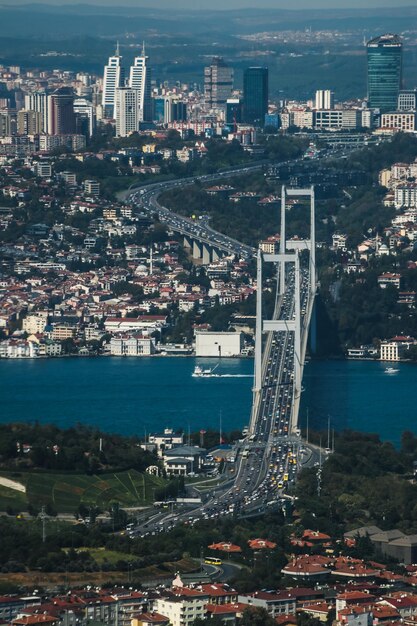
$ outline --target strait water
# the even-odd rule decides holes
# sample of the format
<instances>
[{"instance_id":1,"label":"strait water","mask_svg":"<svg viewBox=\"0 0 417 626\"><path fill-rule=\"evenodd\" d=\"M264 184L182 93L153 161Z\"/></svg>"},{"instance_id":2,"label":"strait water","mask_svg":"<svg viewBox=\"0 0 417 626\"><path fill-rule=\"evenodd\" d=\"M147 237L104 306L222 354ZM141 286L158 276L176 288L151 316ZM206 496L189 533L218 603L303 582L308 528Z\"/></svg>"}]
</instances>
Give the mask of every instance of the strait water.
<instances>
[{"instance_id":1,"label":"strait water","mask_svg":"<svg viewBox=\"0 0 417 626\"><path fill-rule=\"evenodd\" d=\"M209 360L177 357L163 358L113 358L70 358L35 360L0 360L0 422L35 421L66 427L79 422L95 425L104 431L139 435L169 427L197 430L201 428L219 428L220 412L224 431L242 427L248 423L250 414L253 361L249 359L222 359L216 371L223 376L219 378L197 379L191 376L196 364L212 368L216 362ZM326 428L329 415L333 427L338 430L348 428L380 434L381 438L398 444L403 431L407 429L417 432L417 365L398 364L398 374L385 374L385 365L376 362L324 361L308 363L305 368L303 385L305 389L301 409L301 424L305 423L305 416L308 408L310 428Z\"/></svg>"}]
</instances>

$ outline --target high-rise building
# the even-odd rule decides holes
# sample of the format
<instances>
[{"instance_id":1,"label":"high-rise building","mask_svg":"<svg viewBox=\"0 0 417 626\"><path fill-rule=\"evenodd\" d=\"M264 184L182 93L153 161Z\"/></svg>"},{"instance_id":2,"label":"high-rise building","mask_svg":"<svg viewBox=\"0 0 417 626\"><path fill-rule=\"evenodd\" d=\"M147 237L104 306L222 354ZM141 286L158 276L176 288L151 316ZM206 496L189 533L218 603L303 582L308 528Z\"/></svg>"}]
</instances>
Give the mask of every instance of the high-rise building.
<instances>
[{"instance_id":1,"label":"high-rise building","mask_svg":"<svg viewBox=\"0 0 417 626\"><path fill-rule=\"evenodd\" d=\"M317 90L315 97L315 109L320 110L330 110L334 109L334 93L329 90Z\"/></svg>"},{"instance_id":2,"label":"high-rise building","mask_svg":"<svg viewBox=\"0 0 417 626\"><path fill-rule=\"evenodd\" d=\"M48 135L70 135L76 133L76 120L74 110L74 94L71 88L63 87L58 89L49 96L48 97Z\"/></svg>"},{"instance_id":3,"label":"high-rise building","mask_svg":"<svg viewBox=\"0 0 417 626\"><path fill-rule=\"evenodd\" d=\"M48 94L44 91L38 91L25 95L24 106L25 110L29 111L33 111L41 114L41 127L40 132L48 132Z\"/></svg>"},{"instance_id":4,"label":"high-rise building","mask_svg":"<svg viewBox=\"0 0 417 626\"><path fill-rule=\"evenodd\" d=\"M398 98L402 80L402 44L400 39L397 35L391 34L387 34L375 38L367 43L368 77L368 103L370 108L374 109L378 109L382 112L393 111L397 109Z\"/></svg>"},{"instance_id":5,"label":"high-rise building","mask_svg":"<svg viewBox=\"0 0 417 626\"><path fill-rule=\"evenodd\" d=\"M33 110L29 110L21 109L17 114L17 133L20 135L30 135L41 134L43 131L43 125L42 114Z\"/></svg>"},{"instance_id":6,"label":"high-rise building","mask_svg":"<svg viewBox=\"0 0 417 626\"><path fill-rule=\"evenodd\" d=\"M244 122L260 126L264 126L264 118L268 111L268 67L249 67L244 72L243 82L244 116Z\"/></svg>"},{"instance_id":7,"label":"high-rise building","mask_svg":"<svg viewBox=\"0 0 417 626\"><path fill-rule=\"evenodd\" d=\"M399 111L417 111L417 90L403 90L399 92L398 103L398 107L397 107Z\"/></svg>"},{"instance_id":8,"label":"high-rise building","mask_svg":"<svg viewBox=\"0 0 417 626\"><path fill-rule=\"evenodd\" d=\"M139 90L128 87L121 87L116 90L116 136L121 137L125 137L133 132L138 131L139 123L139 105Z\"/></svg>"},{"instance_id":9,"label":"high-rise building","mask_svg":"<svg viewBox=\"0 0 417 626\"><path fill-rule=\"evenodd\" d=\"M17 115L16 111L4 110L0 110L0 137L12 136L16 135L17 129Z\"/></svg>"},{"instance_id":10,"label":"high-rise building","mask_svg":"<svg viewBox=\"0 0 417 626\"><path fill-rule=\"evenodd\" d=\"M129 80L129 87L138 91L138 118L139 122L151 122L153 116L151 94L151 72L148 61L149 61L149 57L145 53L145 47L143 44L142 53L140 56L135 57L134 62L130 69Z\"/></svg>"},{"instance_id":11,"label":"high-rise building","mask_svg":"<svg viewBox=\"0 0 417 626\"><path fill-rule=\"evenodd\" d=\"M74 100L74 110L79 128L77 129L77 133L84 124L85 119L85 124L88 136L92 136L94 131L96 122L96 118L93 104L89 101L83 98L78 98ZM82 131L81 134L85 134Z\"/></svg>"},{"instance_id":12,"label":"high-rise building","mask_svg":"<svg viewBox=\"0 0 417 626\"><path fill-rule=\"evenodd\" d=\"M187 121L187 103L177 98L168 96L164 98L164 110L163 123L168 124L177 121Z\"/></svg>"},{"instance_id":13,"label":"high-rise building","mask_svg":"<svg viewBox=\"0 0 417 626\"><path fill-rule=\"evenodd\" d=\"M204 72L204 93L206 105L212 109L225 109L227 100L231 96L233 88L233 69L228 66L222 57L214 57L210 66L205 67Z\"/></svg>"},{"instance_id":14,"label":"high-rise building","mask_svg":"<svg viewBox=\"0 0 417 626\"><path fill-rule=\"evenodd\" d=\"M119 44L117 44L115 55L109 58L108 63L104 68L103 89L102 103L103 107L103 114L106 119L115 119L116 115L116 89L120 87L124 86L125 80L124 68L121 66L122 59L119 48Z\"/></svg>"},{"instance_id":15,"label":"high-rise building","mask_svg":"<svg viewBox=\"0 0 417 626\"><path fill-rule=\"evenodd\" d=\"M228 98L226 105L226 123L235 125L242 122L242 102L240 98Z\"/></svg>"}]
</instances>

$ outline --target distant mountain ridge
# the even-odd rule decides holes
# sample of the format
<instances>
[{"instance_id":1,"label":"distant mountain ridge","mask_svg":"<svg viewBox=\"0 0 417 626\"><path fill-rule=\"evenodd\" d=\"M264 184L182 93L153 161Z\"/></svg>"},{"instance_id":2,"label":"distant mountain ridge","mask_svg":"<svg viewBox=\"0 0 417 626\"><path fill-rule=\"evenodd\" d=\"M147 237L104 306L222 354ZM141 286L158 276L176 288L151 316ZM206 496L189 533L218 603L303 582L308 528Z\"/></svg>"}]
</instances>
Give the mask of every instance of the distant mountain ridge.
<instances>
[{"instance_id":1,"label":"distant mountain ridge","mask_svg":"<svg viewBox=\"0 0 417 626\"><path fill-rule=\"evenodd\" d=\"M409 29L412 22L417 16L417 7L411 6L377 9L321 9L297 10L266 8L226 9L221 11L212 9L198 9L192 10L164 8L162 13L159 7L117 6L102 6L90 4L64 5L58 6L40 3L13 5L4 2L0 7L0 36L33 38L46 37L50 39L83 35L106 37L149 31L171 34L176 32L197 36L201 33L223 34L227 36L233 36L261 31L303 29L311 26L314 30L325 29L361 29L372 32L391 30L398 32Z\"/></svg>"}]
</instances>

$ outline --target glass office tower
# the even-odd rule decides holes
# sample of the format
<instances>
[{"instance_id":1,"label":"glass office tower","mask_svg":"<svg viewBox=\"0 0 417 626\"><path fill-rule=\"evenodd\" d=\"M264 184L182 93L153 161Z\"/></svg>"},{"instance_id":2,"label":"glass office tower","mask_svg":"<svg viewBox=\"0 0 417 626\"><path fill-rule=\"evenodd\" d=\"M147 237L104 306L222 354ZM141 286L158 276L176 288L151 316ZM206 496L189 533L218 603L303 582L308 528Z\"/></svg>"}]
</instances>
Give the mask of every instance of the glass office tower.
<instances>
[{"instance_id":1,"label":"glass office tower","mask_svg":"<svg viewBox=\"0 0 417 626\"><path fill-rule=\"evenodd\" d=\"M383 113L397 110L398 97L401 86L402 76L402 44L398 35L387 34L378 37L368 42L367 47L368 71L368 104L371 109L380 109Z\"/></svg>"},{"instance_id":2,"label":"glass office tower","mask_svg":"<svg viewBox=\"0 0 417 626\"><path fill-rule=\"evenodd\" d=\"M253 124L259 126L263 126L265 117L268 111L268 67L250 67L245 70L243 80L243 99L244 123Z\"/></svg>"}]
</instances>

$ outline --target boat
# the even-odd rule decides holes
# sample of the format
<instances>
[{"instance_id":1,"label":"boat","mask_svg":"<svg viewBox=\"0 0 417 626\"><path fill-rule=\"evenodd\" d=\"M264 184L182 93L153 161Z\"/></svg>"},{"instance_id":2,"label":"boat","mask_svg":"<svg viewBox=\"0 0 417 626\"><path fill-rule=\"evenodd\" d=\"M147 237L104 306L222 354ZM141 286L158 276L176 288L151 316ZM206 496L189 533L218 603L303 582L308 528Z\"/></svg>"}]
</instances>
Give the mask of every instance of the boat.
<instances>
[{"instance_id":1,"label":"boat","mask_svg":"<svg viewBox=\"0 0 417 626\"><path fill-rule=\"evenodd\" d=\"M389 367L385 368L385 374L391 374L396 373L400 370L398 368Z\"/></svg>"},{"instance_id":2,"label":"boat","mask_svg":"<svg viewBox=\"0 0 417 626\"><path fill-rule=\"evenodd\" d=\"M193 377L203 378L218 377L221 375L214 373L217 367L218 367L218 363L214 368L209 368L203 369L200 365L196 365L194 370L192 374Z\"/></svg>"}]
</instances>

